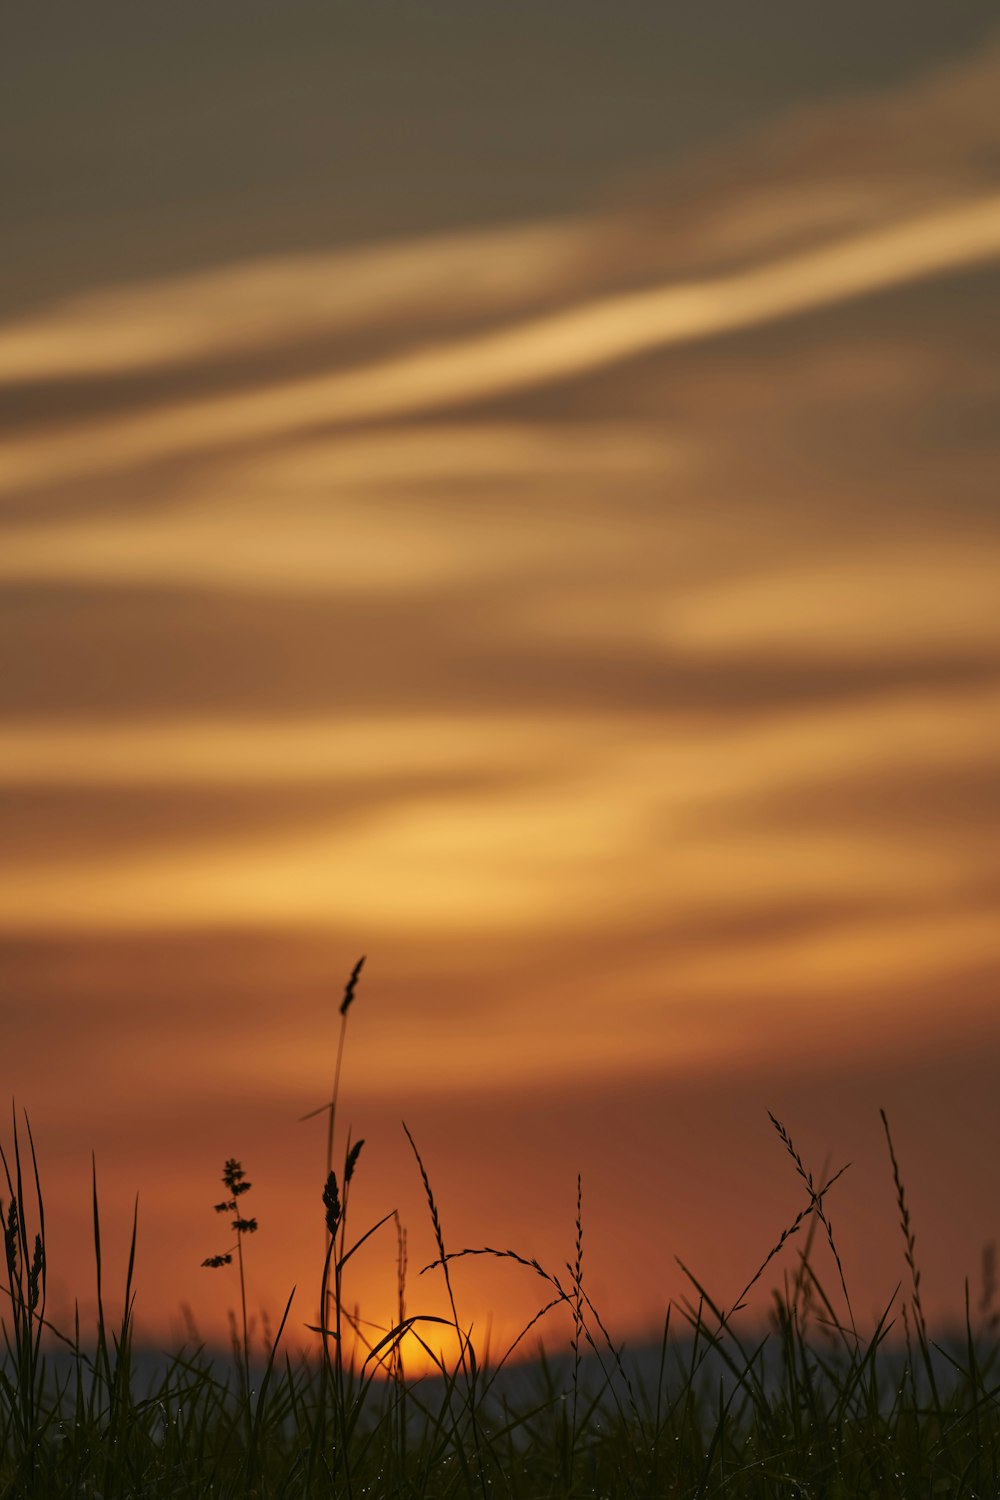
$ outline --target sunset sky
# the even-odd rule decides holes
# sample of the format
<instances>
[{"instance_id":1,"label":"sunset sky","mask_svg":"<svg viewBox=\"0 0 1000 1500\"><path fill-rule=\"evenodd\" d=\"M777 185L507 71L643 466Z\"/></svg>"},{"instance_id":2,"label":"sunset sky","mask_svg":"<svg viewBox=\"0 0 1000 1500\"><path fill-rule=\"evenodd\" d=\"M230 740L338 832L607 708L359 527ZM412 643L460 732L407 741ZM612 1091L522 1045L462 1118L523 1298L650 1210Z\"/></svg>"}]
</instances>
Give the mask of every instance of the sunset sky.
<instances>
[{"instance_id":1,"label":"sunset sky","mask_svg":"<svg viewBox=\"0 0 1000 1500\"><path fill-rule=\"evenodd\" d=\"M879 1107L888 1109L911 1199L928 1308L955 1316L986 1241L1000 1237L1000 764L1000 110L1000 32L993 3L675 6L247 3L180 4L4 15L0 375L0 1080L32 1119L47 1196L53 1316L92 1306L89 1158L95 1149L112 1266L123 1266L134 1192L139 1191L138 1321L151 1337L179 1336L184 1304L214 1338L239 1288L198 1264L228 1237L212 1213L226 1156L244 1161L261 1227L247 1254L251 1301L276 1315L297 1282L296 1329L314 1318L322 1234L323 1124L298 1120L329 1093L345 977L368 954L348 1035L340 1124L366 1139L351 1210L359 1229L397 1206L410 1233L410 1311L440 1309L429 1220L401 1119L421 1144L450 1245L509 1245L560 1270L573 1253L577 1171L582 1172L590 1295L618 1335L639 1339L686 1288L675 1254L728 1306L804 1200L765 1111L781 1116L813 1171L853 1163L829 1202L857 1312L884 1306L905 1270ZM539 1305L536 1287L511 1267L470 1261L455 1274L460 1314L502 1343ZM396 1240L387 1228L359 1258L349 1294L376 1323L393 1312Z\"/></svg>"}]
</instances>

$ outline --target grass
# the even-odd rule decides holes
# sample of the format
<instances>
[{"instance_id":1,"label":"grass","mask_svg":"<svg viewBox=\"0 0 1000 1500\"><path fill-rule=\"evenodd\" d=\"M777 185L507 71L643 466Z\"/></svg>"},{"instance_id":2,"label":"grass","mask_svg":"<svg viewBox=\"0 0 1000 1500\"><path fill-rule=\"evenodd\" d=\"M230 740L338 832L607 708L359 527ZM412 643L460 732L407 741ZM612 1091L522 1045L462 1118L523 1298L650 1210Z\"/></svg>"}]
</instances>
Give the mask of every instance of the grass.
<instances>
[{"instance_id":1,"label":"grass","mask_svg":"<svg viewBox=\"0 0 1000 1500\"><path fill-rule=\"evenodd\" d=\"M359 1233L348 1232L350 1193L365 1142L347 1140L339 1173L334 1167L335 1123L349 1008L355 999L362 959L345 989L331 1099L311 1114L327 1114L326 1172L317 1175L318 1313L313 1354L293 1357L284 1340L294 1288L274 1337L254 1347L247 1323L244 1263L256 1225L244 1202L251 1185L238 1159L225 1161L219 1214L229 1218L234 1242L203 1262L209 1270L237 1261L242 1316L234 1319L231 1369L203 1349L183 1350L142 1371L133 1344L135 1216L125 1283L115 1314L105 1296L97 1173L93 1171L93 1238L98 1297L95 1329L55 1328L47 1314L48 1263L41 1179L29 1123L14 1118L10 1151L0 1150L4 1253L3 1358L0 1368L0 1497L84 1500L195 1497L289 1500L304 1497L499 1497L780 1497L784 1500L997 1496L1000 1492L1000 1390L994 1260L986 1256L982 1298L973 1310L966 1285L966 1324L960 1341L935 1342L924 1317L914 1225L889 1122L882 1117L908 1278L870 1331L857 1327L827 1200L846 1169L815 1180L782 1122L771 1116L776 1135L804 1189L804 1202L731 1308L721 1308L686 1266L689 1295L667 1310L659 1349L644 1364L625 1358L591 1299L585 1281L584 1198L578 1176L574 1259L556 1272L518 1250L488 1246L449 1250L427 1167L411 1132L406 1131L426 1198L438 1256L426 1272L443 1276L449 1314L445 1319L408 1311L406 1232L394 1213ZM539 1310L501 1359L488 1361L463 1326L450 1272L456 1259L490 1256L525 1270L539 1284ZM395 1326L373 1335L344 1301L351 1260L390 1218L395 1222L398 1251ZM562 1359L543 1352L517 1366L551 1314L562 1311L571 1330ZM747 1305L786 1251L795 1265L774 1291L768 1327L754 1325ZM837 1285L828 1291L813 1265L817 1236L832 1253ZM418 1341L435 1374L409 1379L404 1352ZM454 1356L436 1352L445 1332Z\"/></svg>"}]
</instances>

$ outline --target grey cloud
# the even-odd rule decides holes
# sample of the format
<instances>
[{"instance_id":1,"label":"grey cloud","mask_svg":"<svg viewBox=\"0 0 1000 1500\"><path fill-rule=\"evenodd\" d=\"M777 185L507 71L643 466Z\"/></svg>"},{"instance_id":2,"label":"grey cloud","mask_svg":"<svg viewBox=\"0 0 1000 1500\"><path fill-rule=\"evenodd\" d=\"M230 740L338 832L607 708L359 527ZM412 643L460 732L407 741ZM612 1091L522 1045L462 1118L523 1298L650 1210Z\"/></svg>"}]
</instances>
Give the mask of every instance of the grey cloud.
<instances>
[{"instance_id":1,"label":"grey cloud","mask_svg":"<svg viewBox=\"0 0 1000 1500\"><path fill-rule=\"evenodd\" d=\"M0 825L3 829L3 863L15 867L19 861L96 856L109 859L149 849L159 852L195 848L230 840L237 844L278 832L293 832L318 826L343 830L422 798L501 790L524 778L517 773L461 771L321 780L228 784L151 784L102 787L74 784L69 763L67 780L57 785L18 781L0 785Z\"/></svg>"},{"instance_id":2,"label":"grey cloud","mask_svg":"<svg viewBox=\"0 0 1000 1500\"><path fill-rule=\"evenodd\" d=\"M985 744L981 761L915 767L894 765L884 771L828 777L820 782L805 781L776 793L759 793L739 804L727 800L696 816L701 832L711 827L733 833L749 829L852 830L894 841L920 835L969 841L993 847L1000 822L1000 762Z\"/></svg>"},{"instance_id":3,"label":"grey cloud","mask_svg":"<svg viewBox=\"0 0 1000 1500\"><path fill-rule=\"evenodd\" d=\"M565 642L512 632L518 588L513 584L482 593L463 589L375 598L282 597L270 601L234 593L14 586L0 596L0 708L5 717L62 721L107 714L151 718L197 713L225 716L379 712L636 710L754 718L780 708L871 698L892 689L923 687L945 694L999 678L1000 656L988 646L911 652L900 658L779 652L690 654L641 642Z\"/></svg>"}]
</instances>

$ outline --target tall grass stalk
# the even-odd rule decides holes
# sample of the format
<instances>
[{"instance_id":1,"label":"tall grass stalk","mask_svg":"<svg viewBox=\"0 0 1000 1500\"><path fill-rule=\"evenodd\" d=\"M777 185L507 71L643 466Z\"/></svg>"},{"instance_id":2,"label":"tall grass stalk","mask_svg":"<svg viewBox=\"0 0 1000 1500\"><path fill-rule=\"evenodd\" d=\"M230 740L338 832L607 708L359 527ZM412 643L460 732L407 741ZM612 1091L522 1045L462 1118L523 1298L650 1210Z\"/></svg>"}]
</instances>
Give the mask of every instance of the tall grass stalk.
<instances>
[{"instance_id":1,"label":"tall grass stalk","mask_svg":"<svg viewBox=\"0 0 1000 1500\"><path fill-rule=\"evenodd\" d=\"M0 1203L3 1232L7 1299L10 1305L10 1325L4 1320L3 1333L9 1368L0 1369L0 1380L8 1408L10 1436L18 1474L25 1486L33 1487L39 1446L45 1430L43 1395L44 1364L41 1354L47 1287L47 1258L45 1250L44 1207L33 1138L28 1117L24 1116L30 1149L38 1227L33 1237L29 1231L22 1159L16 1110L12 1108L13 1136L13 1172L1 1145L0 1154L8 1192L6 1211Z\"/></svg>"},{"instance_id":2,"label":"tall grass stalk","mask_svg":"<svg viewBox=\"0 0 1000 1500\"><path fill-rule=\"evenodd\" d=\"M911 1280L910 1305L922 1361L935 1407L940 1414L940 1402L921 1296L921 1272L916 1259L916 1238L912 1223L908 1201L885 1109L881 1109L880 1114L890 1159L899 1215L900 1227L904 1242L904 1253Z\"/></svg>"}]
</instances>

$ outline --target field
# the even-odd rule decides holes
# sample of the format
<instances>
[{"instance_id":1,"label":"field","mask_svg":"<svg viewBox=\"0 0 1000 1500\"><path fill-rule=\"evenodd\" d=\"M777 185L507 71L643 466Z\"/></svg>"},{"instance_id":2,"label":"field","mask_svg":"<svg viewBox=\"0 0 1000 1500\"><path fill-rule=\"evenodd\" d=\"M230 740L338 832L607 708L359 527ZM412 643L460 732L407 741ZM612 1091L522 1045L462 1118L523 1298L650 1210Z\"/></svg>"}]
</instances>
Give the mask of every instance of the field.
<instances>
[{"instance_id":1,"label":"field","mask_svg":"<svg viewBox=\"0 0 1000 1500\"><path fill-rule=\"evenodd\" d=\"M364 1166L363 1141L347 1142L335 1171L336 1111L348 1018L361 963L345 989L328 1123L326 1175L317 1174L316 1285L297 1294L317 1310L312 1354L292 1353L285 1333L292 1297L274 1331L258 1338L247 1318L243 1257L252 1255L251 1183L235 1158L222 1166L225 1196L215 1207L228 1227L228 1247L206 1259L207 1271L236 1270L240 1294L229 1357L192 1342L171 1356L153 1356L134 1341L135 1235L124 1288L104 1287L99 1202L94 1180L93 1218L98 1304L97 1327L56 1328L47 1316L46 1207L29 1123L15 1121L0 1191L5 1251L4 1360L0 1373L0 1495L95 1500L131 1497L448 1497L790 1497L992 1497L1000 1493L1000 1369L992 1265L973 1300L967 1287L965 1329L935 1337L923 1314L915 1232L888 1121L882 1116L909 1281L887 1295L884 1313L871 1328L856 1323L825 1198L841 1173L814 1182L783 1123L771 1117L781 1146L802 1183L803 1205L731 1308L719 1308L687 1267L690 1296L667 1310L659 1345L633 1353L620 1349L587 1292L583 1219L578 1207L574 1262L554 1270L506 1246L450 1250L417 1141L409 1142L423 1185L451 1313L447 1320L409 1312L405 1239L400 1224L396 1327L375 1333L356 1316L350 1296L351 1260L381 1224L348 1229L351 1183ZM473 1346L451 1291L451 1265L469 1254L517 1261L538 1280L539 1313L503 1355ZM827 1287L814 1268L813 1248L825 1244L836 1275ZM772 1282L770 1317L750 1314Z\"/></svg>"}]
</instances>

